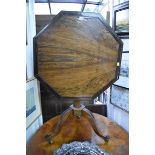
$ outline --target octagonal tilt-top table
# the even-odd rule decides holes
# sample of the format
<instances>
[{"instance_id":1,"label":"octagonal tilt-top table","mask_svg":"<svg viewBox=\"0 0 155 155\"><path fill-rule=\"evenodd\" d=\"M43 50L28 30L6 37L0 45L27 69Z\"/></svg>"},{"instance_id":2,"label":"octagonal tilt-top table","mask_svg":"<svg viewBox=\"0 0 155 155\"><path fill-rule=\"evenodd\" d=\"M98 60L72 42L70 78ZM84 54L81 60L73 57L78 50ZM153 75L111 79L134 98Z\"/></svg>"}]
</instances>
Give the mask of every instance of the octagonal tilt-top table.
<instances>
[{"instance_id":1,"label":"octagonal tilt-top table","mask_svg":"<svg viewBox=\"0 0 155 155\"><path fill-rule=\"evenodd\" d=\"M47 145L46 149L50 149L54 144L55 139L61 132L65 125L66 121L69 121L72 116L75 120L75 124L78 122L82 123L82 119L88 119L91 126L89 129L85 125L83 126L79 123L79 127L75 125L77 130L74 134L75 136L81 128L86 128L85 132L90 133L89 137L87 137L90 141L90 137L93 132L90 130L92 126L92 128L96 135L102 139L104 144L110 145L111 137L110 139L109 133L103 133L99 127L96 119L94 114L90 111L82 104L84 100L88 100L92 101L97 95L109 87L113 83L118 79L119 75L121 56L122 46L122 42L113 31L100 14L92 13L73 12L67 11L62 11L51 20L50 24L45 27L34 39L34 68L35 76L43 83L53 92L61 99L66 98L72 100L73 104L65 111L61 115L54 127L49 130L45 134L44 139ZM72 130L73 126L68 126L68 131ZM74 137L74 141L75 139L81 140ZM60 140L62 145L62 141L59 139Z\"/></svg>"},{"instance_id":2,"label":"octagonal tilt-top table","mask_svg":"<svg viewBox=\"0 0 155 155\"><path fill-rule=\"evenodd\" d=\"M120 64L122 47L122 42L116 35L113 31L111 27L105 22L101 15L93 13L86 13L74 12L63 11L56 15L52 20L50 24L37 35L34 39L34 56L35 60L34 63L35 67L34 68L35 76L40 80L47 84L58 96L62 97L77 98L81 98L85 97L92 98L104 90L114 82L118 79L119 73Z\"/></svg>"}]
</instances>

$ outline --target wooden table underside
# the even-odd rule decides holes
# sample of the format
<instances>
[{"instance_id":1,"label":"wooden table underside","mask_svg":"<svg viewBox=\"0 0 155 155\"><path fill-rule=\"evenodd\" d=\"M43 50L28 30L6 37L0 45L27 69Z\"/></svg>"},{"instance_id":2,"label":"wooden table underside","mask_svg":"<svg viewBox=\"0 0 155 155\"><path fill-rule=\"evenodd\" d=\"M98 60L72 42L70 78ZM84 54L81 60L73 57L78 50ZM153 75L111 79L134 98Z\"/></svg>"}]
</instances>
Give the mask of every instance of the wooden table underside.
<instances>
[{"instance_id":1,"label":"wooden table underside","mask_svg":"<svg viewBox=\"0 0 155 155\"><path fill-rule=\"evenodd\" d=\"M56 125L58 121L60 116L57 116L53 118L48 121L40 128L27 145L27 155L51 155L53 151L54 151L62 146L61 145L65 143L69 143L75 141L89 141L94 142L102 148L104 149L112 155L127 155L129 154L129 150L128 133L118 125L107 118L101 115L93 113L96 120L97 125L99 129L103 135L109 135L110 139L108 143L106 144L101 138L96 135L91 126L89 116L85 113L84 112L81 118L82 119L78 119L71 113L70 113L59 133L53 140L53 144L48 144L48 143L44 138L45 134L46 134L52 131Z\"/></svg>"}]
</instances>

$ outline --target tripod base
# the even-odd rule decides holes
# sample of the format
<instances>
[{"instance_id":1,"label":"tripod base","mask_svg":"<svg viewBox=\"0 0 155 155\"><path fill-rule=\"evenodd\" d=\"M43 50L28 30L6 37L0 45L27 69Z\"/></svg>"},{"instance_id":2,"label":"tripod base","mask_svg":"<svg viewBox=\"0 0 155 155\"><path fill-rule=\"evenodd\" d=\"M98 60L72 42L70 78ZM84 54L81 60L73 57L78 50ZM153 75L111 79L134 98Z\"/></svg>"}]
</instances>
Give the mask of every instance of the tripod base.
<instances>
[{"instance_id":1,"label":"tripod base","mask_svg":"<svg viewBox=\"0 0 155 155\"><path fill-rule=\"evenodd\" d=\"M91 125L95 133L100 137L107 143L109 141L110 137L108 136L104 136L102 135L97 127L95 117L94 118L93 113L86 108L85 107L84 105L80 104L80 102L75 102L75 104L71 105L68 109L61 114L60 119L55 128L54 131L49 134L45 135L45 139L47 140L49 144L52 144L52 141L57 134L58 134L61 129L61 126L62 128L64 122L67 118L71 112L73 112L75 117L77 117L77 119L81 119L79 118L82 117L82 113L84 112L88 115L89 115Z\"/></svg>"}]
</instances>

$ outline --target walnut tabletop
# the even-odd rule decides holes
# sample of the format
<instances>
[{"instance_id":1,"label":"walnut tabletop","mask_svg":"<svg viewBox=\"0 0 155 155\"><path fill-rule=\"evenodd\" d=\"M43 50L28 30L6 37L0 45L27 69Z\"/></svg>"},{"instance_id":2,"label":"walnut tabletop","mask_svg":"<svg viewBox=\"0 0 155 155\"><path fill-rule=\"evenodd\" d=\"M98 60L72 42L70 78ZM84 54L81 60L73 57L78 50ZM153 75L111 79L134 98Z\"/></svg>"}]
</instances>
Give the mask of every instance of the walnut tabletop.
<instances>
[{"instance_id":1,"label":"walnut tabletop","mask_svg":"<svg viewBox=\"0 0 155 155\"><path fill-rule=\"evenodd\" d=\"M107 87L113 83L118 79L120 66L121 62L121 56L123 44L121 40L115 33L113 30L106 22L100 14L93 13L89 13L66 11L62 11L51 20L50 24L34 37L34 69L35 77L46 85L61 97L86 97L90 98L95 96L99 93L107 89Z\"/></svg>"},{"instance_id":2,"label":"walnut tabletop","mask_svg":"<svg viewBox=\"0 0 155 155\"><path fill-rule=\"evenodd\" d=\"M109 135L110 139L108 143L105 143L104 140L97 136L93 130L89 121L90 120L87 114L83 113L82 117L78 120L71 112L68 117L65 121L58 135L53 139L53 143L52 144L48 144L48 143L44 138L44 136L52 131L56 125L59 120L60 116L57 116L51 119L44 124L36 133L31 139L29 143L27 145L27 155L51 155L56 149L60 148L62 144L67 143L69 143L75 141L89 141L94 142L106 151L110 153L112 155L128 155L129 153L129 140L128 142L129 137L127 132L118 125L107 118L101 115L94 113L93 114L96 120L96 125L97 123L98 128L103 135Z\"/></svg>"}]
</instances>

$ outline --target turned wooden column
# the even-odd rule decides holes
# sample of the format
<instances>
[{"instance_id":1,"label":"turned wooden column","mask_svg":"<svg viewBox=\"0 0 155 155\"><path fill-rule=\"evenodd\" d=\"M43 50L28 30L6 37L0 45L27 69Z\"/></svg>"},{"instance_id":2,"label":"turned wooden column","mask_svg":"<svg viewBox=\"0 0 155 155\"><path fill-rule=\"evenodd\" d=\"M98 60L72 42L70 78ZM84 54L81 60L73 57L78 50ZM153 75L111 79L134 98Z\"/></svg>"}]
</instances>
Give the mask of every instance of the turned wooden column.
<instances>
[{"instance_id":1,"label":"turned wooden column","mask_svg":"<svg viewBox=\"0 0 155 155\"><path fill-rule=\"evenodd\" d=\"M81 103L80 100L75 100L73 104L74 107L76 108L80 108L81 107Z\"/></svg>"}]
</instances>

